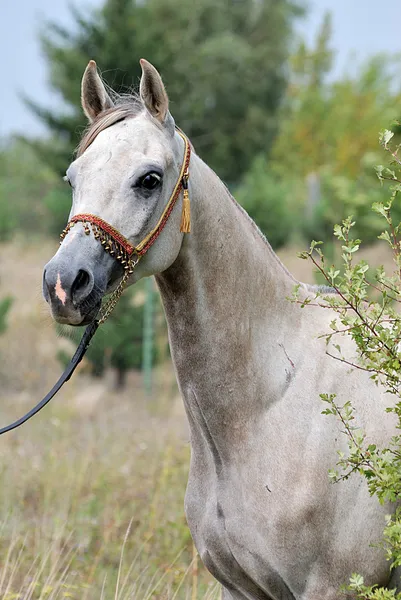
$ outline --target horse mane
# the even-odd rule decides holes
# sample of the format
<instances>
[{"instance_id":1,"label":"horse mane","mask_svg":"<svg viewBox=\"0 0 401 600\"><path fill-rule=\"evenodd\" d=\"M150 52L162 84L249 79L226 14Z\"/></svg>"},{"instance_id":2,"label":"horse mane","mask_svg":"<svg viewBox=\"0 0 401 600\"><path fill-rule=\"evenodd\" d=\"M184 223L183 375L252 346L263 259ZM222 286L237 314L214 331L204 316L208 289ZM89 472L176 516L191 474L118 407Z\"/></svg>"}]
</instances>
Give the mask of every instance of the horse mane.
<instances>
[{"instance_id":1,"label":"horse mane","mask_svg":"<svg viewBox=\"0 0 401 600\"><path fill-rule=\"evenodd\" d=\"M79 157L83 154L101 132L118 122L131 118L135 118L143 109L143 105L138 95L133 94L125 95L121 95L113 94L114 106L101 112L95 120L91 122L85 131L79 144L76 151L76 156Z\"/></svg>"}]
</instances>

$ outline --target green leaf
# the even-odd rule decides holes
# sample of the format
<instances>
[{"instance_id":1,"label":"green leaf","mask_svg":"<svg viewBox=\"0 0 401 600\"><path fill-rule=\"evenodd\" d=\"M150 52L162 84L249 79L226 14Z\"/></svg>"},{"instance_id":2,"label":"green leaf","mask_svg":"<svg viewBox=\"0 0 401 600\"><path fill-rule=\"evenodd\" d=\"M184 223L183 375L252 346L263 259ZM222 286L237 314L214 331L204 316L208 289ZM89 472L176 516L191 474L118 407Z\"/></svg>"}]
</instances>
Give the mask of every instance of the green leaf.
<instances>
[{"instance_id":1,"label":"green leaf","mask_svg":"<svg viewBox=\"0 0 401 600\"><path fill-rule=\"evenodd\" d=\"M379 140L382 145L386 147L389 141L393 138L394 134L393 132L387 129L386 129L379 133Z\"/></svg>"}]
</instances>

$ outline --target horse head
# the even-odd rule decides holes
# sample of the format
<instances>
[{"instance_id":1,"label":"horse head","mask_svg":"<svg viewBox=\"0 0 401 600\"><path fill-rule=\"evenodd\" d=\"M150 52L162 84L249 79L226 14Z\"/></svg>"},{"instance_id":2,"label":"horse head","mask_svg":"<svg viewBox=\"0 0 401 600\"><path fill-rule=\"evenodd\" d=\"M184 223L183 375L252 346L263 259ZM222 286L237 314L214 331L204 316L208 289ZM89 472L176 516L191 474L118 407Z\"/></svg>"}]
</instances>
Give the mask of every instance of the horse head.
<instances>
[{"instance_id":1,"label":"horse head","mask_svg":"<svg viewBox=\"0 0 401 600\"><path fill-rule=\"evenodd\" d=\"M65 178L72 188L72 206L69 219L70 225L78 215L87 215L111 226L130 247L136 248L157 225L174 190L177 186L185 157L185 137L176 134L174 121L168 110L168 98L159 73L149 62L141 60L142 73L139 96L120 97L107 91L99 75L94 61L89 62L82 80L82 107L89 121L89 126L80 143L75 159L67 170ZM43 278L43 292L56 321L72 325L82 325L91 322L97 314L103 297L117 289L124 276L124 266L110 253L104 251L104 247L85 222L79 221L68 232L55 255L45 267ZM179 226L180 210L171 210L162 233L130 274L126 284L131 285L143 277L162 272L172 264L179 253L183 237ZM177 202L182 203L181 196L177 195Z\"/></svg>"}]
</instances>

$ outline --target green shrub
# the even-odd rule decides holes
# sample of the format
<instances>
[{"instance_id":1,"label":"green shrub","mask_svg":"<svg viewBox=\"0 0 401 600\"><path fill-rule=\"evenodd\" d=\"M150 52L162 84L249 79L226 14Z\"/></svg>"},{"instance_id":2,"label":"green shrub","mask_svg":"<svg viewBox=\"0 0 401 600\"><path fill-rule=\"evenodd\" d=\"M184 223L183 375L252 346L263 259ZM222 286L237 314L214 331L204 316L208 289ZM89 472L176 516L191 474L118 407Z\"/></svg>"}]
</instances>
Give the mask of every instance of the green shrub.
<instances>
[{"instance_id":1,"label":"green shrub","mask_svg":"<svg viewBox=\"0 0 401 600\"><path fill-rule=\"evenodd\" d=\"M12 200L15 195L15 186L14 182L0 178L0 241L5 241L11 238L18 228L19 222L19 211L17 206Z\"/></svg>"},{"instance_id":2,"label":"green shrub","mask_svg":"<svg viewBox=\"0 0 401 600\"><path fill-rule=\"evenodd\" d=\"M61 233L66 225L71 207L71 191L69 187L54 186L45 196L42 201L46 211L46 231L52 235L57 236Z\"/></svg>"},{"instance_id":3,"label":"green shrub","mask_svg":"<svg viewBox=\"0 0 401 600\"><path fill-rule=\"evenodd\" d=\"M295 187L294 182L289 182L274 174L263 156L258 156L254 161L251 168L246 174L241 184L235 192L235 197L244 208L266 236L273 248L277 249L286 244L298 227L301 205L298 199L300 189Z\"/></svg>"},{"instance_id":4,"label":"green shrub","mask_svg":"<svg viewBox=\"0 0 401 600\"><path fill-rule=\"evenodd\" d=\"M400 352L401 322L399 306L401 291L401 265L400 242L401 227L399 202L401 191L401 160L397 157L398 146L392 148L389 144L394 135L386 129L381 135L381 145L391 154L390 167L379 166L376 171L381 181L390 181L390 197L384 202L375 202L372 207L376 216L385 227L379 237L391 248L393 256L393 272L386 272L382 266L374 271L366 261L357 259L361 241L356 236L356 223L350 216L334 228L334 234L342 247L342 264L338 267L330 266L321 248L321 242L312 242L309 251L301 253L301 257L312 261L325 280L338 293L329 295L318 291L302 302L303 307L312 302L331 306L337 316L330 324L330 330L321 333L332 346L335 358L355 368L368 371L372 380L383 385L385 391L389 393L387 406L384 411L393 413L397 423L398 432L382 446L372 437L367 438L366 432L358 425L358 414L354 411L352 398L336 398L335 394L321 392L320 397L326 404L323 413L339 420L343 434L347 436L348 453L338 451L337 470L333 468L328 475L334 483L358 474L364 477L371 496L375 495L382 504L386 502L397 503L395 511L383 521L383 546L390 567L401 567L401 444L401 356ZM366 586L362 575L353 574L347 587L358 600L401 600L401 592L390 591L376 585ZM350 335L355 343L356 357L351 363L344 356L340 345L343 337Z\"/></svg>"},{"instance_id":5,"label":"green shrub","mask_svg":"<svg viewBox=\"0 0 401 600\"><path fill-rule=\"evenodd\" d=\"M378 156L374 154L367 154L361 162L360 172L358 178L353 178L338 174L329 166L321 169L319 173L321 199L315 206L310 219L303 220L302 231L303 237L328 240L332 239L332 232L335 224L343 220L351 213L355 219L355 235L360 238L366 243L371 243L375 241L380 233L382 228L380 217L370 209L373 203L385 201L387 193L377 179L374 169ZM401 210L396 208L394 216L401 216Z\"/></svg>"}]
</instances>

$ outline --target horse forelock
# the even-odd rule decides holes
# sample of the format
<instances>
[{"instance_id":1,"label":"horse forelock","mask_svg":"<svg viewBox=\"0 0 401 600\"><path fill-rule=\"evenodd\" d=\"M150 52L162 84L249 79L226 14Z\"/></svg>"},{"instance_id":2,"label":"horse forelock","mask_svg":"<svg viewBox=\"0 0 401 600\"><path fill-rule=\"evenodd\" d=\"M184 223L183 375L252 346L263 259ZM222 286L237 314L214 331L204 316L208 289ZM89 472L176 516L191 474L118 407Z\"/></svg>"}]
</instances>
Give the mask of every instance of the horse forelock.
<instances>
[{"instance_id":1,"label":"horse forelock","mask_svg":"<svg viewBox=\"0 0 401 600\"><path fill-rule=\"evenodd\" d=\"M132 95L127 97L120 97L116 105L102 112L86 129L76 151L76 156L79 157L83 154L101 132L113 125L121 121L131 118L135 118L143 109L143 105L139 97Z\"/></svg>"}]
</instances>

